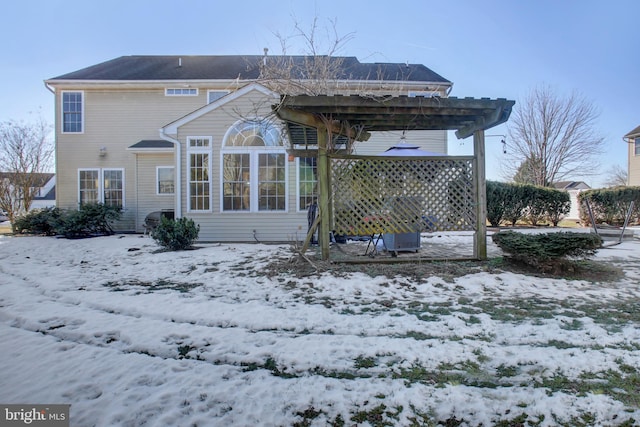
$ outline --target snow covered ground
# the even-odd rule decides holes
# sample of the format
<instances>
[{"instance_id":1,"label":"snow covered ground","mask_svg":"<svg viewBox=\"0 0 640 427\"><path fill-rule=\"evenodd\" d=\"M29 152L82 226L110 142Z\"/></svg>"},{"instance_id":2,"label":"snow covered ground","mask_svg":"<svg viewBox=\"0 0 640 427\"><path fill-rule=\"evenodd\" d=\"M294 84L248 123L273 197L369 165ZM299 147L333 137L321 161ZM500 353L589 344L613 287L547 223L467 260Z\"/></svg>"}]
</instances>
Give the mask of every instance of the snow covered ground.
<instances>
[{"instance_id":1,"label":"snow covered ground","mask_svg":"<svg viewBox=\"0 0 640 427\"><path fill-rule=\"evenodd\" d=\"M627 277L613 284L538 278L510 273L476 273L450 281L431 276L420 281L355 274L267 277L262 270L270 260L291 257L289 246L250 244L214 244L183 252L161 252L150 237L127 235L78 240L0 236L0 403L71 404L71 426L149 426L434 425L493 425L501 421L531 425L618 425L640 419L640 244L637 240L599 251L596 257L624 268Z\"/></svg>"}]
</instances>

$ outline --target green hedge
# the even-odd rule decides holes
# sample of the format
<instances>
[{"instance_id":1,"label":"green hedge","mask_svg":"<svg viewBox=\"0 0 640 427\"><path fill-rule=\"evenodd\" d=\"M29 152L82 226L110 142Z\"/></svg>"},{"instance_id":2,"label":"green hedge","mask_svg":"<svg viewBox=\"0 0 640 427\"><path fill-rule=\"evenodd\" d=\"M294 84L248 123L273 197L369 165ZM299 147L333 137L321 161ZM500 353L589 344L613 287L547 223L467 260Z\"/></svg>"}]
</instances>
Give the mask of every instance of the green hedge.
<instances>
[{"instance_id":1,"label":"green hedge","mask_svg":"<svg viewBox=\"0 0 640 427\"><path fill-rule=\"evenodd\" d=\"M556 226L570 210L570 198L567 192L545 187L522 184L505 183L493 181L487 181L486 191L487 195L487 219L492 226L496 227L505 222L514 225L521 220L526 220L533 225L537 225L542 221L547 221Z\"/></svg>"},{"instance_id":2,"label":"green hedge","mask_svg":"<svg viewBox=\"0 0 640 427\"><path fill-rule=\"evenodd\" d=\"M596 222L598 224L606 224L619 226L623 225L631 202L633 201L635 205L630 219L630 223L635 224L640 223L640 187L634 187L624 186L605 189L597 189L584 191L579 194L578 199L581 206L581 220L584 225L591 225L591 221L589 217L586 202L588 200Z\"/></svg>"}]
</instances>

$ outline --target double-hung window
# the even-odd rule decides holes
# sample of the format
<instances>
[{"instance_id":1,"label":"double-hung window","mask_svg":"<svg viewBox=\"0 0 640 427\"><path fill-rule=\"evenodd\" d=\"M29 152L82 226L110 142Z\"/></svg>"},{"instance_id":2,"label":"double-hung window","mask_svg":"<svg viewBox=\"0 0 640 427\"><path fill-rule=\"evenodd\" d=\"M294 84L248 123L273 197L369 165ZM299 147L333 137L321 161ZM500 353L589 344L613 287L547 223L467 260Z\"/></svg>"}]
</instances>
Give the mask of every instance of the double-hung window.
<instances>
[{"instance_id":1,"label":"double-hung window","mask_svg":"<svg viewBox=\"0 0 640 427\"><path fill-rule=\"evenodd\" d=\"M225 136L222 154L222 211L266 212L286 211L287 187L286 153L284 147L280 128L270 121L261 119L239 121L230 128Z\"/></svg>"},{"instance_id":2,"label":"double-hung window","mask_svg":"<svg viewBox=\"0 0 640 427\"><path fill-rule=\"evenodd\" d=\"M62 133L83 133L83 92L79 91L75 92L69 91L62 91Z\"/></svg>"},{"instance_id":3,"label":"double-hung window","mask_svg":"<svg viewBox=\"0 0 640 427\"><path fill-rule=\"evenodd\" d=\"M211 137L188 137L188 169L189 173L188 192L188 209L192 212L207 212L211 211Z\"/></svg>"},{"instance_id":4,"label":"double-hung window","mask_svg":"<svg viewBox=\"0 0 640 427\"><path fill-rule=\"evenodd\" d=\"M640 156L640 137L636 137L634 141L634 152L635 156Z\"/></svg>"},{"instance_id":5,"label":"double-hung window","mask_svg":"<svg viewBox=\"0 0 640 427\"><path fill-rule=\"evenodd\" d=\"M108 206L124 207L125 196L124 187L124 169L108 169L79 169L78 174L78 200L80 205L92 203L102 203Z\"/></svg>"},{"instance_id":6,"label":"double-hung window","mask_svg":"<svg viewBox=\"0 0 640 427\"><path fill-rule=\"evenodd\" d=\"M308 209L309 205L316 202L318 193L317 190L318 185L317 174L317 157L306 157L304 158L298 158L298 210L302 211Z\"/></svg>"}]
</instances>

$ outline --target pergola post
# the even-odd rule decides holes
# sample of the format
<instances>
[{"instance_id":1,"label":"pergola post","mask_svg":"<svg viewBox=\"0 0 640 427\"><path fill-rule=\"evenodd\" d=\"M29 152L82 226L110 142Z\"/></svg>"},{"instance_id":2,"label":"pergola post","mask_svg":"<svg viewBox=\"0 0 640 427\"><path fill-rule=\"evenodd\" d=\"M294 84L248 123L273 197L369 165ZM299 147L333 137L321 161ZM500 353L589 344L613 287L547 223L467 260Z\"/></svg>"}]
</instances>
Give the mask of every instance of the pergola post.
<instances>
[{"instance_id":1,"label":"pergola post","mask_svg":"<svg viewBox=\"0 0 640 427\"><path fill-rule=\"evenodd\" d=\"M318 243L321 249L322 260L329 260L330 238L330 230L329 179L330 175L329 170L327 151L328 132L326 128L321 126L316 128L318 145L317 173L318 175L318 205L320 221L318 231Z\"/></svg>"},{"instance_id":2,"label":"pergola post","mask_svg":"<svg viewBox=\"0 0 640 427\"><path fill-rule=\"evenodd\" d=\"M474 151L474 159L476 199L476 229L474 237L474 259L487 260L487 253L486 234L487 230L486 223L487 212L486 201L486 181L485 158L485 137L484 130L476 130L473 135Z\"/></svg>"}]
</instances>

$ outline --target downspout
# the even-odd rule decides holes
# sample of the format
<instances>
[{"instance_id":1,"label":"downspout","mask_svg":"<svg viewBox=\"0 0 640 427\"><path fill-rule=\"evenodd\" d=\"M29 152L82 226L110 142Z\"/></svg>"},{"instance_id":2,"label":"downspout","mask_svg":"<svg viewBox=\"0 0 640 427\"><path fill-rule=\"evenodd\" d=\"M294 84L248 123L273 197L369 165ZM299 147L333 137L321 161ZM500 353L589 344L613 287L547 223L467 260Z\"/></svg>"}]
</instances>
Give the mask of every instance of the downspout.
<instances>
[{"instance_id":1,"label":"downspout","mask_svg":"<svg viewBox=\"0 0 640 427\"><path fill-rule=\"evenodd\" d=\"M165 133L163 128L159 129L159 134L162 139L170 142L174 144L175 148L175 167L176 172L175 177L176 183L174 216L176 219L182 217L181 210L181 147L180 142L176 139L169 136Z\"/></svg>"}]
</instances>

